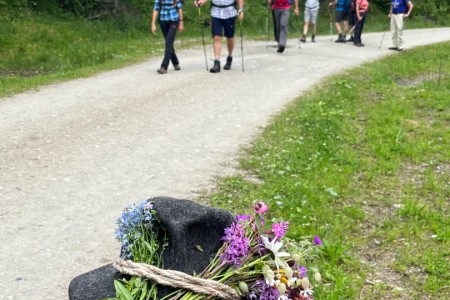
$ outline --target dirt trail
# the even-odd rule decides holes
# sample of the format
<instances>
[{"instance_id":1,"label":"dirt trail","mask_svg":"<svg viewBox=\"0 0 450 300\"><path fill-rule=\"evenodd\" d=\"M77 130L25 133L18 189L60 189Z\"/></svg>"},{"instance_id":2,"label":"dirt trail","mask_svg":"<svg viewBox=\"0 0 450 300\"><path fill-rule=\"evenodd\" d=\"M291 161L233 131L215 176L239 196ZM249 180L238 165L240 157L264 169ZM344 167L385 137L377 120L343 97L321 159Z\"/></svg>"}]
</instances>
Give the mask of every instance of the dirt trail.
<instances>
[{"instance_id":1,"label":"dirt trail","mask_svg":"<svg viewBox=\"0 0 450 300\"><path fill-rule=\"evenodd\" d=\"M95 76L46 87L39 90L0 100L0 197L2 206L0 214L0 299L66 300L69 281L76 276L111 262L119 254L119 245L114 238L115 221L124 206L154 196L168 196L192 199L202 190L211 187L214 176L223 174L236 156L241 146L249 142L268 121L271 117L302 92L331 74L389 54L390 34L386 34L381 50L378 49L383 33L363 34L366 47L358 48L351 45L331 43L330 36L318 37L317 42L302 44L299 50L297 40L289 40L284 55L277 55L272 43L244 41L245 72L241 72L241 56L239 44L236 50L232 70L214 74L206 73L202 48L179 52L182 70L162 75L156 73L161 57L135 65ZM408 47L450 40L450 28L405 31ZM212 49L208 49L208 57L212 57Z\"/></svg>"}]
</instances>

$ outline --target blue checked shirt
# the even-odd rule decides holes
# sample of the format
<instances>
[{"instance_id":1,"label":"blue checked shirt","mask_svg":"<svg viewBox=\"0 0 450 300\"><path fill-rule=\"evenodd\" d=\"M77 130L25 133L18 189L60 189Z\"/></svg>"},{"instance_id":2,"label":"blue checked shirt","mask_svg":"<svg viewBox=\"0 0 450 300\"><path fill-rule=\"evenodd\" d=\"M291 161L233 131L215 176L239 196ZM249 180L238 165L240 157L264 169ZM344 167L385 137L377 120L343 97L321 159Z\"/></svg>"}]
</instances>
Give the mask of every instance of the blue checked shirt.
<instances>
[{"instance_id":1,"label":"blue checked shirt","mask_svg":"<svg viewBox=\"0 0 450 300\"><path fill-rule=\"evenodd\" d=\"M154 6L154 10L160 11L159 12L159 20L165 22L175 22L179 20L179 16L178 9L180 9L184 6L180 0L155 0Z\"/></svg>"},{"instance_id":2,"label":"blue checked shirt","mask_svg":"<svg viewBox=\"0 0 450 300\"><path fill-rule=\"evenodd\" d=\"M235 7L234 6L227 6L227 5L233 4L234 3L238 1L236 0L211 0L213 4L211 7L211 16L220 19L226 19L237 16L237 11ZM226 7L220 7L214 6L214 4L220 6L226 6Z\"/></svg>"}]
</instances>

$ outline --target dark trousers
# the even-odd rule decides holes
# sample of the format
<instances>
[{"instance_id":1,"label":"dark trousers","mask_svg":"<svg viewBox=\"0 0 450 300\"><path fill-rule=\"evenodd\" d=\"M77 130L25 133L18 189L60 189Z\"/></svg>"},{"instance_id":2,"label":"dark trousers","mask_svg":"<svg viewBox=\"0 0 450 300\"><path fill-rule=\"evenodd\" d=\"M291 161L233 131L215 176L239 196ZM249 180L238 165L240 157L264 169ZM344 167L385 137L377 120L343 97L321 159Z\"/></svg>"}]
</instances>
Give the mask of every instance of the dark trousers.
<instances>
[{"instance_id":1,"label":"dark trousers","mask_svg":"<svg viewBox=\"0 0 450 300\"><path fill-rule=\"evenodd\" d=\"M354 35L354 43L356 44L360 44L361 42L361 37L365 21L366 18L365 13L360 13L361 18L362 17L361 21L357 22L355 26Z\"/></svg>"},{"instance_id":2,"label":"dark trousers","mask_svg":"<svg viewBox=\"0 0 450 300\"><path fill-rule=\"evenodd\" d=\"M351 27L355 25L357 21L357 17L356 12L355 10L350 10L349 13L349 21L348 19L349 24Z\"/></svg>"},{"instance_id":3,"label":"dark trousers","mask_svg":"<svg viewBox=\"0 0 450 300\"><path fill-rule=\"evenodd\" d=\"M174 43L176 35L176 33L178 29L178 21L174 22L165 22L161 21L160 24L161 29L165 39L165 51L163 60L161 64L161 68L167 69L169 65L170 60L171 61L173 65L178 65L179 61L176 55L174 47Z\"/></svg>"}]
</instances>

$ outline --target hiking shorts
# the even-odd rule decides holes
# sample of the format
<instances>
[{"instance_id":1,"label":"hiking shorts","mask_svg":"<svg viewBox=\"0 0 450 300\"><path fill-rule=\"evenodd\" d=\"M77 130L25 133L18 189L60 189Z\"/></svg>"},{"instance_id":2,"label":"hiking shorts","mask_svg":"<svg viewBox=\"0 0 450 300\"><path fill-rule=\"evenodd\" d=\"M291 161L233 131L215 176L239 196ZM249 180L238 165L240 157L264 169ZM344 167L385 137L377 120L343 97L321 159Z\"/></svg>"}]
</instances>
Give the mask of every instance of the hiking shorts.
<instances>
[{"instance_id":1,"label":"hiking shorts","mask_svg":"<svg viewBox=\"0 0 450 300\"><path fill-rule=\"evenodd\" d=\"M347 11L336 11L335 22L338 23L342 21L348 21L349 12Z\"/></svg>"},{"instance_id":2,"label":"hiking shorts","mask_svg":"<svg viewBox=\"0 0 450 300\"><path fill-rule=\"evenodd\" d=\"M304 15L304 22L307 23L316 24L316 20L318 15L319 8L313 9L305 8Z\"/></svg>"},{"instance_id":3,"label":"hiking shorts","mask_svg":"<svg viewBox=\"0 0 450 300\"><path fill-rule=\"evenodd\" d=\"M213 17L211 17L211 26L212 36L223 36L223 35L228 38L232 38L234 37L235 29L235 18L237 17L233 17L226 19L221 19Z\"/></svg>"}]
</instances>

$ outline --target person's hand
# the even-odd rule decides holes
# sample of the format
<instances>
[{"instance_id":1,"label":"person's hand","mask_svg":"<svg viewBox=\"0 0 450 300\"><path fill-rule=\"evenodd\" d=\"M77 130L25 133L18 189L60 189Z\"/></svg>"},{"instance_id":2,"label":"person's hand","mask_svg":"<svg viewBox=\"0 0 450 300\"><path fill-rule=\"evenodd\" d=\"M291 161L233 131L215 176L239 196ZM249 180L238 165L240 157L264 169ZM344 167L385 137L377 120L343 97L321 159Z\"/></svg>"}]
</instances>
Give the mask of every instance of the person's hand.
<instances>
[{"instance_id":1,"label":"person's hand","mask_svg":"<svg viewBox=\"0 0 450 300\"><path fill-rule=\"evenodd\" d=\"M239 10L238 13L239 19L241 22L244 18L244 11L243 10Z\"/></svg>"},{"instance_id":2,"label":"person's hand","mask_svg":"<svg viewBox=\"0 0 450 300\"><path fill-rule=\"evenodd\" d=\"M362 17L361 16L357 16L358 22L362 20Z\"/></svg>"},{"instance_id":3,"label":"person's hand","mask_svg":"<svg viewBox=\"0 0 450 300\"><path fill-rule=\"evenodd\" d=\"M299 9L295 9L294 12L295 15L298 16L300 12L299 13Z\"/></svg>"},{"instance_id":4,"label":"person's hand","mask_svg":"<svg viewBox=\"0 0 450 300\"><path fill-rule=\"evenodd\" d=\"M151 29L152 33L156 35L156 24L152 23L152 28Z\"/></svg>"},{"instance_id":5,"label":"person's hand","mask_svg":"<svg viewBox=\"0 0 450 300\"><path fill-rule=\"evenodd\" d=\"M407 14L403 14L403 18L405 18L409 17L409 13L405 13Z\"/></svg>"},{"instance_id":6,"label":"person's hand","mask_svg":"<svg viewBox=\"0 0 450 300\"><path fill-rule=\"evenodd\" d=\"M203 3L199 0L195 0L194 3L194 4L198 9L201 5L202 6Z\"/></svg>"},{"instance_id":7,"label":"person's hand","mask_svg":"<svg viewBox=\"0 0 450 300\"><path fill-rule=\"evenodd\" d=\"M179 32L183 32L184 28L184 23L181 19L179 22L179 27L178 28Z\"/></svg>"}]
</instances>

